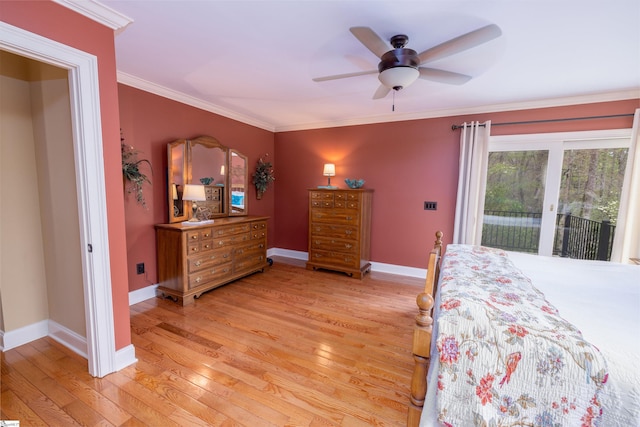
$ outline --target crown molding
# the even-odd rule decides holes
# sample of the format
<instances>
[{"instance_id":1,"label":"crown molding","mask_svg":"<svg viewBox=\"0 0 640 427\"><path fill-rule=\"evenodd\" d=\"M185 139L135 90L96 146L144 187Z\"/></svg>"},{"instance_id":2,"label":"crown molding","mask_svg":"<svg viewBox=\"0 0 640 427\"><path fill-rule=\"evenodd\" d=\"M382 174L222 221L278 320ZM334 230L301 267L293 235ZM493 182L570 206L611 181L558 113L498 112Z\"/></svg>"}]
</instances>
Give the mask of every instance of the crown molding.
<instances>
[{"instance_id":1,"label":"crown molding","mask_svg":"<svg viewBox=\"0 0 640 427\"><path fill-rule=\"evenodd\" d=\"M626 100L631 99L640 99L640 88L631 89L611 92L590 94L577 96L498 104L491 104L462 108L432 110L424 112L397 114L388 114L374 117L358 118L339 121L307 123L288 126L280 126L276 128L276 132L294 131L359 125L405 121L480 114L554 107Z\"/></svg>"},{"instance_id":2,"label":"crown molding","mask_svg":"<svg viewBox=\"0 0 640 427\"><path fill-rule=\"evenodd\" d=\"M125 15L94 0L51 0L54 2L110 28L117 32L120 32L134 21Z\"/></svg>"},{"instance_id":3,"label":"crown molding","mask_svg":"<svg viewBox=\"0 0 640 427\"><path fill-rule=\"evenodd\" d=\"M274 125L249 116L243 115L236 112L202 100L148 81L144 80L118 70L117 75L117 81L122 84L152 93L172 100L204 110L247 124L272 132L276 131Z\"/></svg>"},{"instance_id":4,"label":"crown molding","mask_svg":"<svg viewBox=\"0 0 640 427\"><path fill-rule=\"evenodd\" d=\"M118 82L130 86L207 111L275 133L280 132L295 131L383 123L480 114L510 111L557 107L561 106L618 101L632 99L640 99L640 88L610 92L589 94L577 96L499 104L492 104L461 108L434 110L424 112L397 114L397 113L334 121L316 122L279 126L250 117L168 88L118 71Z\"/></svg>"}]
</instances>

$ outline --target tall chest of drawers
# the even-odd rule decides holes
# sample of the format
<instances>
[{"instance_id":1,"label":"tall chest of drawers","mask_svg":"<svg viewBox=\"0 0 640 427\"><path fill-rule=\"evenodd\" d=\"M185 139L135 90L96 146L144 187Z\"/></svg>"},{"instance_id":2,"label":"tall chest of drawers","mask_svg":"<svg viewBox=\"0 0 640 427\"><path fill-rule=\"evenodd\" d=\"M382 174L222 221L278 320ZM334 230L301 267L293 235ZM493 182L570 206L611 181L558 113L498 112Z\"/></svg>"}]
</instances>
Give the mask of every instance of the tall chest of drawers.
<instances>
[{"instance_id":1,"label":"tall chest of drawers","mask_svg":"<svg viewBox=\"0 0 640 427\"><path fill-rule=\"evenodd\" d=\"M184 305L190 304L203 293L232 281L264 269L269 264L266 256L267 244L267 217L239 217L219 218L212 222L206 222L201 225L187 225L180 223L156 225L157 254L159 294L180 302Z\"/></svg>"},{"instance_id":2,"label":"tall chest of drawers","mask_svg":"<svg viewBox=\"0 0 640 427\"><path fill-rule=\"evenodd\" d=\"M309 259L306 265L307 269L315 269L319 268L343 272L359 279L371 268L370 259L371 206L373 190L367 189L310 189L309 194Z\"/></svg>"}]
</instances>

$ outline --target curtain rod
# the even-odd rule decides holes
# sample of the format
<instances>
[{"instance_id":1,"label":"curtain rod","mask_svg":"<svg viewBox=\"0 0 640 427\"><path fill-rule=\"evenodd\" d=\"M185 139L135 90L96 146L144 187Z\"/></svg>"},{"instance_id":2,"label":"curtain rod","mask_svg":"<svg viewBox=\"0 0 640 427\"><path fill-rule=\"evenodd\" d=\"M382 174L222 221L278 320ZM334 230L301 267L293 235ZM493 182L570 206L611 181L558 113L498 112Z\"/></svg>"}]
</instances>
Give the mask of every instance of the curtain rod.
<instances>
[{"instance_id":1,"label":"curtain rod","mask_svg":"<svg viewBox=\"0 0 640 427\"><path fill-rule=\"evenodd\" d=\"M573 121L582 120L605 119L625 117L634 116L633 112L626 114L611 115L595 116L583 117L571 118L549 119L542 120L524 121L514 122L496 123L492 123L492 126L520 125L527 124L533 124L554 122ZM452 125L452 130L456 130L465 127L462 125ZM486 124L481 124L478 126L484 127Z\"/></svg>"}]
</instances>

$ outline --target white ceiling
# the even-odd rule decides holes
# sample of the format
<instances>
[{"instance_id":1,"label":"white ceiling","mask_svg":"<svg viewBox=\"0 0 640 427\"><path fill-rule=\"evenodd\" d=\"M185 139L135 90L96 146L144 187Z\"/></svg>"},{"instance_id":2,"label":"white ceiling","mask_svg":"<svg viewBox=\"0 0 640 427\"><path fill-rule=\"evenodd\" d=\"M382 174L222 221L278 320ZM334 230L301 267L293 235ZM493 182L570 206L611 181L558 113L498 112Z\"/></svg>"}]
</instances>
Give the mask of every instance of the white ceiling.
<instances>
[{"instance_id":1,"label":"white ceiling","mask_svg":"<svg viewBox=\"0 0 640 427\"><path fill-rule=\"evenodd\" d=\"M373 1L303 0L277 1L103 0L99 2L133 20L115 39L118 81L270 130L279 131L397 120L640 97L640 0L471 0ZM378 101L371 98L379 85L376 74L320 83L312 82L313 77L376 69L379 60L348 31L351 26L369 26L385 40L398 33L409 35L408 47L418 52L493 22L501 28L503 36L473 49L432 63L428 66L470 75L474 78L462 87L420 80L403 90Z\"/></svg>"}]
</instances>

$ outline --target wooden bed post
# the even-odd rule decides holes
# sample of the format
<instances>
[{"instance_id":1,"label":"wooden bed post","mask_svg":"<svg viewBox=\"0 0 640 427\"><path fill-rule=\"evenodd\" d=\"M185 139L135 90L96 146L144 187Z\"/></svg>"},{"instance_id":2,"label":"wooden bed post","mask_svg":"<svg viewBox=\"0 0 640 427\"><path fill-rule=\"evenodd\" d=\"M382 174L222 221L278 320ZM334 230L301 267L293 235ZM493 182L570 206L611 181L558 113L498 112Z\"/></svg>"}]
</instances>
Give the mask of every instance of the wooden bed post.
<instances>
[{"instance_id":1,"label":"wooden bed post","mask_svg":"<svg viewBox=\"0 0 640 427\"><path fill-rule=\"evenodd\" d=\"M425 286L424 291L417 295L418 314L415 319L416 323L413 336L412 352L415 364L411 382L411 392L407 422L407 427L418 427L427 391L427 373L429 368L433 321L431 316L440 268L440 260L442 245L442 232L437 231L434 249L430 252Z\"/></svg>"}]
</instances>

